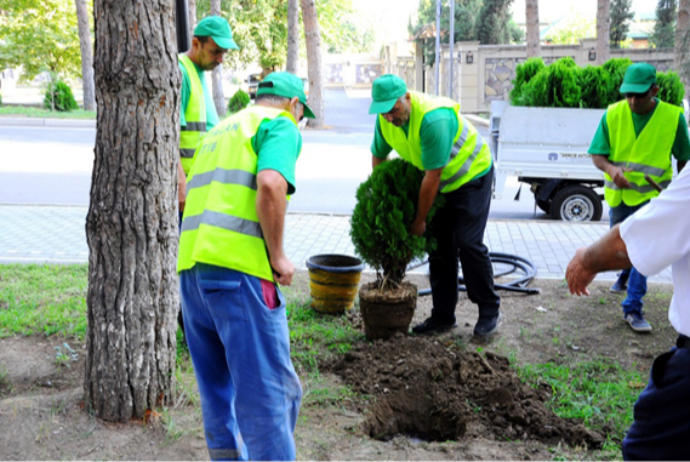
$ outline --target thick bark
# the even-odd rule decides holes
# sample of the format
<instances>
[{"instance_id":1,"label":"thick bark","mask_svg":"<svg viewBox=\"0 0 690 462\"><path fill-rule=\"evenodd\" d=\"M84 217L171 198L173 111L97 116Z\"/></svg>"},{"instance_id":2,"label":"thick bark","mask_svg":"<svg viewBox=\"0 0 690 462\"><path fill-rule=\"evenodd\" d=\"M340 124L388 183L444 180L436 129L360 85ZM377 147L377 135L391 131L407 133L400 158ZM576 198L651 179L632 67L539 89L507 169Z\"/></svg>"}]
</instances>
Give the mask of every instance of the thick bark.
<instances>
[{"instance_id":1,"label":"thick bark","mask_svg":"<svg viewBox=\"0 0 690 462\"><path fill-rule=\"evenodd\" d=\"M527 58L541 56L540 34L538 6L538 0L526 0L526 42Z\"/></svg>"},{"instance_id":2,"label":"thick bark","mask_svg":"<svg viewBox=\"0 0 690 462\"><path fill-rule=\"evenodd\" d=\"M674 67L679 73L685 87L685 92L686 98L690 98L690 31L690 0L680 0L679 2L675 41L675 46Z\"/></svg>"},{"instance_id":3,"label":"thick bark","mask_svg":"<svg viewBox=\"0 0 690 462\"><path fill-rule=\"evenodd\" d=\"M299 0L288 0L288 46L286 66L286 71L297 75L299 56Z\"/></svg>"},{"instance_id":4,"label":"thick bark","mask_svg":"<svg viewBox=\"0 0 690 462\"><path fill-rule=\"evenodd\" d=\"M84 109L88 111L96 111L94 81L93 61L88 10L85 0L75 0L76 11L78 20L78 27L80 43L82 73L83 99Z\"/></svg>"},{"instance_id":5,"label":"thick bark","mask_svg":"<svg viewBox=\"0 0 690 462\"><path fill-rule=\"evenodd\" d=\"M195 27L197 23L196 0L188 0L188 20L190 33L190 37L193 37L193 32Z\"/></svg>"},{"instance_id":6,"label":"thick bark","mask_svg":"<svg viewBox=\"0 0 690 462\"><path fill-rule=\"evenodd\" d=\"M171 402L174 390L177 314L179 305L176 260L178 246L176 173L179 137L179 99L180 77L176 56L174 3L167 0L151 0L144 2L133 0L96 0L94 7L95 31L95 75L98 110L95 156L86 231L89 248L89 266L87 304L88 323L86 345L85 396L88 408L103 420L124 422L134 418L142 418L147 410Z\"/></svg>"},{"instance_id":7,"label":"thick bark","mask_svg":"<svg viewBox=\"0 0 690 462\"><path fill-rule=\"evenodd\" d=\"M301 0L301 4L307 49L308 74L309 82L309 91L308 104L313 111L316 118L309 120L308 125L315 128L320 128L324 126L324 101L323 97L324 89L324 83L322 65L321 40L315 0Z\"/></svg>"},{"instance_id":8,"label":"thick bark","mask_svg":"<svg viewBox=\"0 0 690 462\"><path fill-rule=\"evenodd\" d=\"M222 117L226 114L226 109L223 88L222 84L223 76L222 65L218 65L212 72L212 83L214 104L215 104L218 115ZM210 4L211 6L211 15L221 16L221 0L211 0Z\"/></svg>"},{"instance_id":9,"label":"thick bark","mask_svg":"<svg viewBox=\"0 0 690 462\"><path fill-rule=\"evenodd\" d=\"M602 64L607 61L610 57L610 0L598 0L597 21L597 55L596 64Z\"/></svg>"}]
</instances>

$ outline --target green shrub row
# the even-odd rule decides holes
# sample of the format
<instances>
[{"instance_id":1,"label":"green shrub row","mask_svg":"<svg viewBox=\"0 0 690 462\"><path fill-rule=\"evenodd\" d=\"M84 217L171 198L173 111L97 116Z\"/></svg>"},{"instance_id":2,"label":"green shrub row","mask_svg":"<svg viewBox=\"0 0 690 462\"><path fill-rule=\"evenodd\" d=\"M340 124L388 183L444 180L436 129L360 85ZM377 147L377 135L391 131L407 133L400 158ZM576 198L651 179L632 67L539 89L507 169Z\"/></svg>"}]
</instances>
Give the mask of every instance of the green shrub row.
<instances>
[{"instance_id":1,"label":"green shrub row","mask_svg":"<svg viewBox=\"0 0 690 462\"><path fill-rule=\"evenodd\" d=\"M516 77L513 81L514 87L510 94L510 104L517 106L540 107L586 108L603 109L623 98L619 91L625 72L632 61L627 58L612 58L601 66L589 66L580 69L571 57L563 57L547 67L540 57L532 57L516 67ZM657 83L660 88L658 99L671 104L681 105L684 95L684 87L677 73L672 71L657 73Z\"/></svg>"}]
</instances>

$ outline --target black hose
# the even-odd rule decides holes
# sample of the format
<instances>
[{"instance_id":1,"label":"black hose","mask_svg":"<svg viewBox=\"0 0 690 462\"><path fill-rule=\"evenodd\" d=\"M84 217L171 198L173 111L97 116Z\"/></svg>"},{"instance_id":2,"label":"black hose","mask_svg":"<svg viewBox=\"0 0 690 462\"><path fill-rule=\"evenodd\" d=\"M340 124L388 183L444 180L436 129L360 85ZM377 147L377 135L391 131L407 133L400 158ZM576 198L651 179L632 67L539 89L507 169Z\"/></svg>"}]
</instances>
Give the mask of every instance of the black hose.
<instances>
[{"instance_id":1,"label":"black hose","mask_svg":"<svg viewBox=\"0 0 690 462\"><path fill-rule=\"evenodd\" d=\"M525 293L529 295L541 293L540 288L531 288L526 286L537 276L537 268L531 261L525 258L515 255L497 252L490 252L489 254L492 264L501 264L508 265L509 268L501 272L496 273L493 277L498 278L511 274L519 270L525 275L506 284L495 284L494 289ZM464 283L464 278L460 276L458 279L458 291L466 291L467 289ZM423 296L431 294L431 288L418 290L418 296ZM429 261L425 260L408 266L408 270L424 265Z\"/></svg>"}]
</instances>

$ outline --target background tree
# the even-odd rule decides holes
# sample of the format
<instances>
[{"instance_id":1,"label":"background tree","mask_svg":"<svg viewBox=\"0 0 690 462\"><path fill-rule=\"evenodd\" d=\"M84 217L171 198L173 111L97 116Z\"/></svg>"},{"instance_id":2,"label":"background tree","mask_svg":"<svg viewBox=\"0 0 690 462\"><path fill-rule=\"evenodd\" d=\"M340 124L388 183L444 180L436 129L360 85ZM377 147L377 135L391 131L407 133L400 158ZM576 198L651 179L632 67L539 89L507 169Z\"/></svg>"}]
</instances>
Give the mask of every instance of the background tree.
<instances>
[{"instance_id":1,"label":"background tree","mask_svg":"<svg viewBox=\"0 0 690 462\"><path fill-rule=\"evenodd\" d=\"M629 21L633 19L635 13L631 11L632 4L632 0L612 0L611 5L611 10L610 39L611 47L615 49L621 48L621 43L626 40L629 29Z\"/></svg>"},{"instance_id":2,"label":"background tree","mask_svg":"<svg viewBox=\"0 0 690 462\"><path fill-rule=\"evenodd\" d=\"M174 391L177 315L179 305L176 260L179 239L176 190L179 129L179 100L180 76L177 64L174 3L168 0L96 0L94 6L95 40L95 76L98 110L95 156L86 229L89 254L86 350L84 387L87 409L103 420L126 422L134 418L143 419L147 410L170 402Z\"/></svg>"},{"instance_id":3,"label":"background tree","mask_svg":"<svg viewBox=\"0 0 690 462\"><path fill-rule=\"evenodd\" d=\"M309 93L308 102L310 107L314 113L316 119L310 119L308 123L311 127L320 128L324 126L324 101L323 97L324 87L321 40L318 17L315 0L301 0L301 5L307 50L307 55L309 86Z\"/></svg>"},{"instance_id":4,"label":"background tree","mask_svg":"<svg viewBox=\"0 0 690 462\"><path fill-rule=\"evenodd\" d=\"M572 13L565 24L546 35L545 39L550 43L555 45L576 44L582 39L596 36L596 23L594 19L588 19L577 13Z\"/></svg>"},{"instance_id":5,"label":"background tree","mask_svg":"<svg viewBox=\"0 0 690 462\"><path fill-rule=\"evenodd\" d=\"M510 43L511 40L510 29L506 26L511 18L510 13L510 7L513 0L485 0L480 14L477 38L483 44L501 44Z\"/></svg>"},{"instance_id":6,"label":"background tree","mask_svg":"<svg viewBox=\"0 0 690 462\"><path fill-rule=\"evenodd\" d=\"M95 111L95 94L93 72L93 68L92 49L88 8L85 0L75 0L76 11L78 20L78 26L81 57L83 100L84 109L88 111Z\"/></svg>"},{"instance_id":7,"label":"background tree","mask_svg":"<svg viewBox=\"0 0 690 462\"><path fill-rule=\"evenodd\" d=\"M675 27L677 16L677 0L659 0L656 10L657 21L655 24L654 29L650 37L650 43L657 48L669 48L674 46L675 34Z\"/></svg>"},{"instance_id":8,"label":"background tree","mask_svg":"<svg viewBox=\"0 0 690 462\"><path fill-rule=\"evenodd\" d=\"M597 17L596 27L597 27L597 55L596 64L602 64L610 59L610 25L611 21L610 8L610 0L598 0Z\"/></svg>"},{"instance_id":9,"label":"background tree","mask_svg":"<svg viewBox=\"0 0 690 462\"><path fill-rule=\"evenodd\" d=\"M0 69L22 67L22 73L20 79L25 82L33 80L36 76L45 71L54 73L61 77L78 77L81 73L81 64L79 30L73 2L69 0L0 0L0 10L5 12L0 18Z\"/></svg>"},{"instance_id":10,"label":"background tree","mask_svg":"<svg viewBox=\"0 0 690 462\"><path fill-rule=\"evenodd\" d=\"M190 43L193 36L193 31L196 26L197 22L197 15L196 0L187 0L188 4L188 20L190 33L189 38L190 36Z\"/></svg>"},{"instance_id":11,"label":"background tree","mask_svg":"<svg viewBox=\"0 0 690 462\"><path fill-rule=\"evenodd\" d=\"M540 32L538 6L538 0L526 0L526 19L527 39L526 44L527 58L538 56L541 56Z\"/></svg>"},{"instance_id":12,"label":"background tree","mask_svg":"<svg viewBox=\"0 0 690 462\"><path fill-rule=\"evenodd\" d=\"M288 47L286 67L286 71L297 75L299 56L300 23L299 18L299 0L288 0Z\"/></svg>"},{"instance_id":13,"label":"background tree","mask_svg":"<svg viewBox=\"0 0 690 462\"><path fill-rule=\"evenodd\" d=\"M223 86L223 73L222 66L217 66L212 72L212 87L214 103L219 116L222 117L226 114L226 107ZM221 0L211 0L211 15L221 16ZM233 51L228 52L232 53Z\"/></svg>"},{"instance_id":14,"label":"background tree","mask_svg":"<svg viewBox=\"0 0 690 462\"><path fill-rule=\"evenodd\" d=\"M679 2L675 42L674 68L678 70L681 80L684 84L686 97L690 97L690 4L690 0L680 0Z\"/></svg>"}]
</instances>

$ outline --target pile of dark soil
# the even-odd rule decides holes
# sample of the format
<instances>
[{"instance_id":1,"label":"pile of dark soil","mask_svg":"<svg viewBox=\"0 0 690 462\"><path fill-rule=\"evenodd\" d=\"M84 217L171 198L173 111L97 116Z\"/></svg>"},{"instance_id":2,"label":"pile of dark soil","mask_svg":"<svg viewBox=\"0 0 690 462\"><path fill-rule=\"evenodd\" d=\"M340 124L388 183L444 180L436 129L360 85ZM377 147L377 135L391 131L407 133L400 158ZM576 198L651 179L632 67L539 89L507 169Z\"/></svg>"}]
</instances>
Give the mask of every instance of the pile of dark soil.
<instances>
[{"instance_id":1,"label":"pile of dark soil","mask_svg":"<svg viewBox=\"0 0 690 462\"><path fill-rule=\"evenodd\" d=\"M592 432L579 423L562 419L546 409L545 404L551 397L551 390L547 385L537 389L521 382L505 357L488 352L484 355L476 352L463 351L458 345L443 338L406 336L397 333L392 339L358 344L333 366L333 370L358 393L375 397L367 412L365 431L373 438L387 440L398 434L407 435L430 441L458 440L463 437L485 437L492 433L502 439L538 440L552 445L562 441L574 446L601 447L603 436Z\"/></svg>"}]
</instances>

